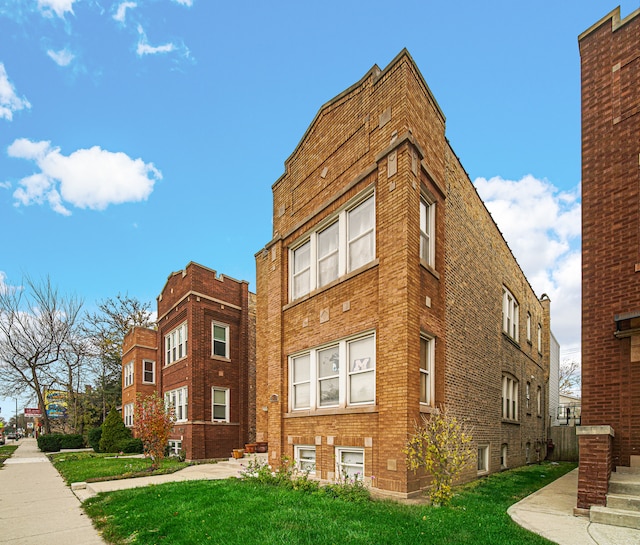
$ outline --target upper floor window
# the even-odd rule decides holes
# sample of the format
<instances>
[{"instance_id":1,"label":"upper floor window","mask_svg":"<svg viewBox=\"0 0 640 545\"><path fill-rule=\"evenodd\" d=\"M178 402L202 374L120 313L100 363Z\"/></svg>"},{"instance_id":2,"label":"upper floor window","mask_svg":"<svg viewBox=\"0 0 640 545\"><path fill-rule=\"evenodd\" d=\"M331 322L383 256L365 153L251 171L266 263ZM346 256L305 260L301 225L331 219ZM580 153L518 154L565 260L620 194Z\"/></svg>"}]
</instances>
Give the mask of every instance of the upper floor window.
<instances>
[{"instance_id":1,"label":"upper floor window","mask_svg":"<svg viewBox=\"0 0 640 545\"><path fill-rule=\"evenodd\" d=\"M542 415L542 389L539 385L537 388L537 415L540 416Z\"/></svg>"},{"instance_id":2,"label":"upper floor window","mask_svg":"<svg viewBox=\"0 0 640 545\"><path fill-rule=\"evenodd\" d=\"M374 194L341 211L308 236L305 240L290 250L290 296L293 301L372 261L375 256L375 205Z\"/></svg>"},{"instance_id":3,"label":"upper floor window","mask_svg":"<svg viewBox=\"0 0 640 545\"><path fill-rule=\"evenodd\" d=\"M188 391L187 386L166 392L164 397L165 401L165 406L168 408L173 408L177 422L182 422L187 421L188 415Z\"/></svg>"},{"instance_id":4,"label":"upper floor window","mask_svg":"<svg viewBox=\"0 0 640 545\"><path fill-rule=\"evenodd\" d=\"M187 356L187 342L188 336L187 322L182 323L182 324L165 336L165 365L167 365Z\"/></svg>"},{"instance_id":5,"label":"upper floor window","mask_svg":"<svg viewBox=\"0 0 640 545\"><path fill-rule=\"evenodd\" d=\"M123 418L125 426L130 428L133 427L134 405L132 402L123 406Z\"/></svg>"},{"instance_id":6,"label":"upper floor window","mask_svg":"<svg viewBox=\"0 0 640 545\"><path fill-rule=\"evenodd\" d=\"M133 385L134 379L134 361L127 363L124 367L124 386L125 388L129 386Z\"/></svg>"},{"instance_id":7,"label":"upper floor window","mask_svg":"<svg viewBox=\"0 0 640 545\"><path fill-rule=\"evenodd\" d=\"M425 336L420 336L420 403L433 406L434 398L434 362L435 340Z\"/></svg>"},{"instance_id":8,"label":"upper floor window","mask_svg":"<svg viewBox=\"0 0 640 545\"><path fill-rule=\"evenodd\" d=\"M435 203L430 203L422 196L420 202L420 259L433 268L435 264Z\"/></svg>"},{"instance_id":9,"label":"upper floor window","mask_svg":"<svg viewBox=\"0 0 640 545\"><path fill-rule=\"evenodd\" d=\"M149 384L155 384L155 361L149 360L143 360L142 364L143 366L143 382Z\"/></svg>"},{"instance_id":10,"label":"upper floor window","mask_svg":"<svg viewBox=\"0 0 640 545\"><path fill-rule=\"evenodd\" d=\"M542 328L541 324L538 324L537 333L537 349L539 353L542 353Z\"/></svg>"},{"instance_id":11,"label":"upper floor window","mask_svg":"<svg viewBox=\"0 0 640 545\"><path fill-rule=\"evenodd\" d=\"M212 420L219 422L229 422L229 389L213 387L212 390Z\"/></svg>"},{"instance_id":12,"label":"upper floor window","mask_svg":"<svg viewBox=\"0 0 640 545\"><path fill-rule=\"evenodd\" d=\"M502 380L502 418L510 420L518 420L518 406L519 394L518 381L509 375L503 375Z\"/></svg>"},{"instance_id":13,"label":"upper floor window","mask_svg":"<svg viewBox=\"0 0 640 545\"><path fill-rule=\"evenodd\" d=\"M229 326L212 322L212 355L229 358Z\"/></svg>"},{"instance_id":14,"label":"upper floor window","mask_svg":"<svg viewBox=\"0 0 640 545\"><path fill-rule=\"evenodd\" d=\"M503 286L502 318L503 322L503 331L517 342L519 339L518 331L519 329L519 306L517 301L510 291Z\"/></svg>"},{"instance_id":15,"label":"upper floor window","mask_svg":"<svg viewBox=\"0 0 640 545\"><path fill-rule=\"evenodd\" d=\"M530 344L532 340L531 327L531 315L528 311L527 315L526 330L526 331L527 340Z\"/></svg>"},{"instance_id":16,"label":"upper floor window","mask_svg":"<svg viewBox=\"0 0 640 545\"><path fill-rule=\"evenodd\" d=\"M365 336L341 340L333 344L319 348L291 357L289 361L290 373L290 386L289 393L291 410L330 407L343 407L351 405L370 404L375 401L375 336L370 334Z\"/></svg>"}]
</instances>

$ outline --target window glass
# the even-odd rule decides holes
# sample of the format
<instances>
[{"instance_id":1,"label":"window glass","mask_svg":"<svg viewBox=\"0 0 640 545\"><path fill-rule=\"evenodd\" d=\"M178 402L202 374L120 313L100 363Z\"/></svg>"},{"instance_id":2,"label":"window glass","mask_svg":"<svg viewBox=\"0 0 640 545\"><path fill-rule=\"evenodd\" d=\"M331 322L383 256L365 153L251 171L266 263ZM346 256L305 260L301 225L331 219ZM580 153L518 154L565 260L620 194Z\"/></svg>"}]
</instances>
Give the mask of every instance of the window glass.
<instances>
[{"instance_id":1,"label":"window glass","mask_svg":"<svg viewBox=\"0 0 640 545\"><path fill-rule=\"evenodd\" d=\"M318 249L317 247L318 259L318 285L322 286L338 278L338 270L339 262L338 258L339 236L339 225L337 221L334 224L320 232L317 239Z\"/></svg>"},{"instance_id":2,"label":"window glass","mask_svg":"<svg viewBox=\"0 0 640 545\"><path fill-rule=\"evenodd\" d=\"M372 402L375 397L375 345L373 336L348 342L349 360L350 386L350 397L349 401L352 403L359 403Z\"/></svg>"},{"instance_id":3,"label":"window glass","mask_svg":"<svg viewBox=\"0 0 640 545\"><path fill-rule=\"evenodd\" d=\"M292 365L293 403L293 409L310 408L310 358L308 354L303 356L297 357L292 360Z\"/></svg>"},{"instance_id":4,"label":"window glass","mask_svg":"<svg viewBox=\"0 0 640 545\"><path fill-rule=\"evenodd\" d=\"M226 389L213 388L212 392L213 414L213 420L227 421L227 395L228 393Z\"/></svg>"},{"instance_id":5,"label":"window glass","mask_svg":"<svg viewBox=\"0 0 640 545\"><path fill-rule=\"evenodd\" d=\"M374 216L375 210L373 197L348 212L348 270L351 271L373 260L374 256Z\"/></svg>"},{"instance_id":6,"label":"window glass","mask_svg":"<svg viewBox=\"0 0 640 545\"><path fill-rule=\"evenodd\" d=\"M228 357L227 350L227 336L228 328L224 326L213 324L213 355L223 357Z\"/></svg>"},{"instance_id":7,"label":"window glass","mask_svg":"<svg viewBox=\"0 0 640 545\"><path fill-rule=\"evenodd\" d=\"M315 447L300 446L296 448L296 462L299 469L303 471L311 473L315 473L316 469L316 451Z\"/></svg>"},{"instance_id":8,"label":"window glass","mask_svg":"<svg viewBox=\"0 0 640 545\"><path fill-rule=\"evenodd\" d=\"M339 402L339 372L340 368L339 357L339 349L337 345L332 347L318 351L318 364L319 392L320 406L326 406L337 405Z\"/></svg>"},{"instance_id":9,"label":"window glass","mask_svg":"<svg viewBox=\"0 0 640 545\"><path fill-rule=\"evenodd\" d=\"M337 471L339 478L357 479L362 480L364 473L364 451L361 449L346 449L338 448L336 459L337 461Z\"/></svg>"},{"instance_id":10,"label":"window glass","mask_svg":"<svg viewBox=\"0 0 640 545\"><path fill-rule=\"evenodd\" d=\"M308 242L294 250L293 255L294 266L293 270L294 298L300 297L308 293L310 289L310 242Z\"/></svg>"}]
</instances>

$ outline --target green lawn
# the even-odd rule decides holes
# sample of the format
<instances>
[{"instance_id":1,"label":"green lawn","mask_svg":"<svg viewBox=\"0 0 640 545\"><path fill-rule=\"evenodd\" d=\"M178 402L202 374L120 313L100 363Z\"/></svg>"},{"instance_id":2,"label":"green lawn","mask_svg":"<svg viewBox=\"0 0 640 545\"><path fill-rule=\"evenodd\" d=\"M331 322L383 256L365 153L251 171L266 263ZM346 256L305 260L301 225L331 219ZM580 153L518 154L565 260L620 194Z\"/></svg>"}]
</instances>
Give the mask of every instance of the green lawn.
<instances>
[{"instance_id":1,"label":"green lawn","mask_svg":"<svg viewBox=\"0 0 640 545\"><path fill-rule=\"evenodd\" d=\"M116 457L116 454L100 454L92 452L74 452L64 453L50 455L53 464L68 484L76 482L86 482L154 475L173 472L186 467L187 463L178 461L176 457L166 458L163 462L159 470L150 473L151 459L135 457L125 455Z\"/></svg>"},{"instance_id":2,"label":"green lawn","mask_svg":"<svg viewBox=\"0 0 640 545\"><path fill-rule=\"evenodd\" d=\"M506 511L509 506L574 468L574 463L535 465L500 473L458 488L452 506L438 508L425 505L404 505L390 501L372 501L364 503L352 503L315 493L309 493L239 480L181 482L103 494L85 501L84 507L108 541L116 545L166 543L171 545L214 544L228 545L254 543L263 545L292 544L328 545L333 544L411 544L448 545L461 544L521 545L550 544L547 540L523 529L511 521Z\"/></svg>"},{"instance_id":3,"label":"green lawn","mask_svg":"<svg viewBox=\"0 0 640 545\"><path fill-rule=\"evenodd\" d=\"M6 459L11 457L13 453L18 447L18 445L2 445L4 446L0 446L0 467L2 467Z\"/></svg>"}]
</instances>

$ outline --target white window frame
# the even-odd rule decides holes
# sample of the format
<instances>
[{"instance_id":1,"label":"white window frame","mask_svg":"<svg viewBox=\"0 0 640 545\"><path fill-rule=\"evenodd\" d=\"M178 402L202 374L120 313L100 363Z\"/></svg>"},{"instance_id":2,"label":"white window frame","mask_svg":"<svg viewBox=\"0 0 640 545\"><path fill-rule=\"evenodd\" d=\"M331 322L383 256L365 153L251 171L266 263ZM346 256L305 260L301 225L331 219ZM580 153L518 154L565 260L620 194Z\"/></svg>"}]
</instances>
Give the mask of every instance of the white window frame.
<instances>
[{"instance_id":1,"label":"white window frame","mask_svg":"<svg viewBox=\"0 0 640 545\"><path fill-rule=\"evenodd\" d=\"M187 322L185 321L166 335L165 336L165 366L171 364L184 358L187 356L188 348L188 331Z\"/></svg>"},{"instance_id":2,"label":"white window frame","mask_svg":"<svg viewBox=\"0 0 640 545\"><path fill-rule=\"evenodd\" d=\"M165 405L168 409L173 408L175 412L176 422L186 422L188 419L188 386L184 386L179 388L165 392L164 398L165 400Z\"/></svg>"},{"instance_id":3,"label":"white window frame","mask_svg":"<svg viewBox=\"0 0 640 545\"><path fill-rule=\"evenodd\" d=\"M169 439L168 443L170 456L177 456L179 455L181 450L182 450L182 440Z\"/></svg>"},{"instance_id":4,"label":"white window frame","mask_svg":"<svg viewBox=\"0 0 640 545\"><path fill-rule=\"evenodd\" d=\"M129 428L133 428L134 407L134 403L128 403L123 406L123 418L125 426Z\"/></svg>"},{"instance_id":5,"label":"white window frame","mask_svg":"<svg viewBox=\"0 0 640 545\"><path fill-rule=\"evenodd\" d=\"M349 447L335 447L335 466L337 480L343 480L345 477L362 481L364 480L365 462L365 454L363 448ZM344 456L349 454L363 457L361 463L344 461Z\"/></svg>"},{"instance_id":6,"label":"white window frame","mask_svg":"<svg viewBox=\"0 0 640 545\"><path fill-rule=\"evenodd\" d=\"M502 418L506 420L517 421L519 420L519 381L512 376L507 374L503 374L502 379Z\"/></svg>"},{"instance_id":7,"label":"white window frame","mask_svg":"<svg viewBox=\"0 0 640 545\"><path fill-rule=\"evenodd\" d=\"M123 379L124 383L124 387L126 388L134 384L134 360L124 365Z\"/></svg>"},{"instance_id":8,"label":"white window frame","mask_svg":"<svg viewBox=\"0 0 640 545\"><path fill-rule=\"evenodd\" d=\"M303 352L296 353L289 356L289 411L335 408L342 408L376 404L376 333L370 331L322 345ZM361 401L355 401L352 389L365 375L371 375L370 382L365 382L372 387L372 399ZM322 404L320 392L322 383L330 382L338 384L338 396L336 402ZM321 367L320 358L325 353L333 349L337 355L337 364L326 374L320 377ZM371 344L371 356L357 359L357 343L368 340ZM309 403L296 403L300 397L299 392L308 390ZM308 373L303 372L296 376L296 369L303 370L308 363Z\"/></svg>"},{"instance_id":9,"label":"white window frame","mask_svg":"<svg viewBox=\"0 0 640 545\"><path fill-rule=\"evenodd\" d=\"M147 359L142 359L142 382L145 384L155 384L155 361ZM150 372L151 374L151 380L147 380L146 375ZM147 364L150 364L151 368L149 371L147 368Z\"/></svg>"},{"instance_id":10,"label":"white window frame","mask_svg":"<svg viewBox=\"0 0 640 545\"><path fill-rule=\"evenodd\" d=\"M212 336L211 353L213 357L221 357L229 360L229 336L230 338L229 329L229 325L214 321L212 322L211 331ZM215 351L216 346L216 342L220 342L224 343L224 354L216 354ZM224 332L224 341L216 340L215 336L216 328Z\"/></svg>"},{"instance_id":11,"label":"white window frame","mask_svg":"<svg viewBox=\"0 0 640 545\"><path fill-rule=\"evenodd\" d=\"M480 475L489 473L490 468L489 465L489 445L485 444L480 444L482 445L478 445L477 462L477 473Z\"/></svg>"},{"instance_id":12,"label":"white window frame","mask_svg":"<svg viewBox=\"0 0 640 545\"><path fill-rule=\"evenodd\" d=\"M503 286L502 293L503 300L502 303L502 309L503 331L510 337L517 342L519 341L519 305L516 299L513 295L507 288Z\"/></svg>"},{"instance_id":13,"label":"white window frame","mask_svg":"<svg viewBox=\"0 0 640 545\"><path fill-rule=\"evenodd\" d=\"M420 200L420 259L428 265L433 268L435 267L435 226L436 202L431 202L422 194Z\"/></svg>"},{"instance_id":14,"label":"white window frame","mask_svg":"<svg viewBox=\"0 0 640 545\"><path fill-rule=\"evenodd\" d=\"M312 475L316 475L316 447L309 445L295 445L294 450L294 458L296 466L299 470Z\"/></svg>"},{"instance_id":15,"label":"white window frame","mask_svg":"<svg viewBox=\"0 0 640 545\"><path fill-rule=\"evenodd\" d=\"M375 234L376 230L376 218L375 193L370 190L351 201L335 214L324 221L316 228L290 246L289 253L289 297L291 301L301 298L311 292L343 277L353 271L375 260L376 250ZM362 232L355 233L351 232L352 217L366 206L371 206L371 224L364 226ZM320 255L320 238L331 229L337 228L338 240L337 248ZM351 259L355 255L351 248L363 242L370 245L371 255L365 256L363 261L351 265ZM321 278L320 264L329 260L333 263L337 262L337 272L331 274L326 278Z\"/></svg>"},{"instance_id":16,"label":"white window frame","mask_svg":"<svg viewBox=\"0 0 640 545\"><path fill-rule=\"evenodd\" d=\"M230 391L228 388L224 388L213 386L211 392L211 414L213 422L230 422L230 397L229 399ZM221 407L222 405L225 409L225 416L222 418L215 418L215 406ZM215 398L215 392L220 392L224 393L224 404L216 403Z\"/></svg>"},{"instance_id":17,"label":"white window frame","mask_svg":"<svg viewBox=\"0 0 640 545\"><path fill-rule=\"evenodd\" d=\"M420 339L420 401L421 405L434 407L435 398L435 343L435 339L425 334L421 334Z\"/></svg>"}]
</instances>

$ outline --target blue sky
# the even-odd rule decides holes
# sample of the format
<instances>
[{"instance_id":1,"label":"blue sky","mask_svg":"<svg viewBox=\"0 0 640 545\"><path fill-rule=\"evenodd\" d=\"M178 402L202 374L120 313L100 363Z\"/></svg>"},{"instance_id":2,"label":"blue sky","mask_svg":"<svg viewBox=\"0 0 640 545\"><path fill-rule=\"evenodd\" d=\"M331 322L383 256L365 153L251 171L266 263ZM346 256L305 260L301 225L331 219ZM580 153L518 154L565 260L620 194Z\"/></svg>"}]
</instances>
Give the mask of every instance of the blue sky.
<instances>
[{"instance_id":1,"label":"blue sky","mask_svg":"<svg viewBox=\"0 0 640 545\"><path fill-rule=\"evenodd\" d=\"M209 0L134 0L123 2L88 0L0 0L0 282L19 286L24 275L50 277L63 293L82 296L89 311L98 300L124 293L154 303L169 274L194 261L255 286L255 254L271 239L271 186L283 172L284 164L321 106L362 77L375 64L383 68L406 46L446 115L448 139L489 207L538 295L548 292L552 300L552 327L567 354L575 354L579 345L580 97L578 35L619 5L599 0L543 0L536 2L408 1L394 5L387 2L216 2ZM620 2L623 17L640 7L640 0Z\"/></svg>"}]
</instances>

